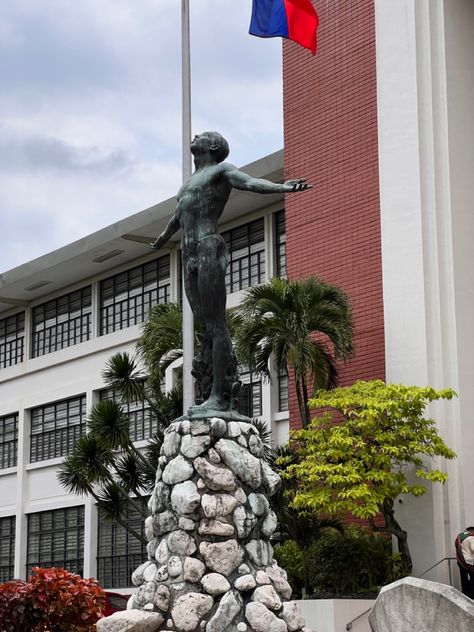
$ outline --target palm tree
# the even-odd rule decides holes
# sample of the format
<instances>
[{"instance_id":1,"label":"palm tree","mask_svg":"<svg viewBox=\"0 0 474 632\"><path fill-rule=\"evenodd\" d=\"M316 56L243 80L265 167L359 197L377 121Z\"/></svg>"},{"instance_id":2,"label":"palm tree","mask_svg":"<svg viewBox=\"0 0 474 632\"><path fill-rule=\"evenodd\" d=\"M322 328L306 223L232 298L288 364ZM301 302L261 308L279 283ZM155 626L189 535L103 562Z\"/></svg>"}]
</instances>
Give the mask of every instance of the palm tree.
<instances>
[{"instance_id":1,"label":"palm tree","mask_svg":"<svg viewBox=\"0 0 474 632\"><path fill-rule=\"evenodd\" d=\"M272 357L279 374L292 371L302 426L306 427L310 422L310 411L307 403L310 396L310 389L331 388L337 384L337 360L347 360L353 352L353 340L354 332L350 302L345 292L314 277L303 280L292 281L276 277L264 284L249 288L239 309L240 325L237 330L237 355L253 370L269 378Z\"/></svg>"}]
</instances>

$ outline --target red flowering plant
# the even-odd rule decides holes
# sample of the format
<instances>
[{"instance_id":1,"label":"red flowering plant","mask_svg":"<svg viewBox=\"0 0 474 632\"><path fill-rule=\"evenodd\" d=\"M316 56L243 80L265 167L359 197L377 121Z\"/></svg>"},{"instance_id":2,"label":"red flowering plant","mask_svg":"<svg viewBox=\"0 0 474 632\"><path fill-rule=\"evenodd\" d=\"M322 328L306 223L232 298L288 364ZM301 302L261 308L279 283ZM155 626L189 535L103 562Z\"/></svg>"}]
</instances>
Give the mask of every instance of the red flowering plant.
<instances>
[{"instance_id":1,"label":"red flowering plant","mask_svg":"<svg viewBox=\"0 0 474 632\"><path fill-rule=\"evenodd\" d=\"M77 632L95 632L95 622L102 617L105 606L105 594L95 579L84 579L62 568L35 568L27 583L17 580L0 585L0 618L5 632Z\"/></svg>"}]
</instances>

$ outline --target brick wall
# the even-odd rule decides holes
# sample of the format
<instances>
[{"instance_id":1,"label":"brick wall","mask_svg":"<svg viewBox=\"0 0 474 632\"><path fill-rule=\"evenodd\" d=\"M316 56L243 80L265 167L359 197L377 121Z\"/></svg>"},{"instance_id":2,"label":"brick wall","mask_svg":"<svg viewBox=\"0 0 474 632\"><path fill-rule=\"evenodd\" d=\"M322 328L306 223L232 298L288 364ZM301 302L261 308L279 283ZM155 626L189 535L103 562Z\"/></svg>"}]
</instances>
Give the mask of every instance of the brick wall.
<instances>
[{"instance_id":1,"label":"brick wall","mask_svg":"<svg viewBox=\"0 0 474 632\"><path fill-rule=\"evenodd\" d=\"M285 152L285 178L307 177L315 189L301 194L288 195L286 201L287 263L289 278L305 277L315 274L344 288L352 298L356 329L356 354L353 360L341 370L341 384L349 384L358 379L385 378L385 373L377 135L374 0L313 0L320 18L319 48L315 57L293 42L285 41L283 49ZM290 398L290 426L295 427L298 423L296 397Z\"/></svg>"}]
</instances>

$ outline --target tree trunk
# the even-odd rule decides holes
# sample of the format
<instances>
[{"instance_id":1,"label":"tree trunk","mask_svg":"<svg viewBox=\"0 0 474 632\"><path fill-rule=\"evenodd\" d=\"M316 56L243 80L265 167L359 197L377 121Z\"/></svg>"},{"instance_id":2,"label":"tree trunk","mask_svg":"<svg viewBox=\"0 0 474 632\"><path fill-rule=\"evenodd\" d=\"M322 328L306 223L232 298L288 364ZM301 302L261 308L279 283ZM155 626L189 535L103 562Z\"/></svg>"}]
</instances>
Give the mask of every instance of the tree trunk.
<instances>
[{"instance_id":1,"label":"tree trunk","mask_svg":"<svg viewBox=\"0 0 474 632\"><path fill-rule=\"evenodd\" d=\"M382 511L385 519L387 530L396 537L398 548L403 566L407 573L411 573L413 566L408 544L407 532L403 530L394 516L394 499L389 498L384 500Z\"/></svg>"},{"instance_id":2,"label":"tree trunk","mask_svg":"<svg viewBox=\"0 0 474 632\"><path fill-rule=\"evenodd\" d=\"M310 416L310 412L308 402L309 397L308 394L308 390L306 382L304 375L303 375L301 380L302 386L303 397L303 401L305 416L305 422L302 426L306 428L309 425L311 421Z\"/></svg>"},{"instance_id":3,"label":"tree trunk","mask_svg":"<svg viewBox=\"0 0 474 632\"><path fill-rule=\"evenodd\" d=\"M300 380L298 379L296 373L296 369L294 372L295 386L297 397L298 405L302 427L304 428L306 427L305 418L305 409L303 396L301 388Z\"/></svg>"},{"instance_id":4,"label":"tree trunk","mask_svg":"<svg viewBox=\"0 0 474 632\"><path fill-rule=\"evenodd\" d=\"M310 598L312 591L312 587L310 583L309 568L309 564L310 560L307 549L302 547L303 557L303 568L304 590L305 596L304 594L303 598Z\"/></svg>"}]
</instances>

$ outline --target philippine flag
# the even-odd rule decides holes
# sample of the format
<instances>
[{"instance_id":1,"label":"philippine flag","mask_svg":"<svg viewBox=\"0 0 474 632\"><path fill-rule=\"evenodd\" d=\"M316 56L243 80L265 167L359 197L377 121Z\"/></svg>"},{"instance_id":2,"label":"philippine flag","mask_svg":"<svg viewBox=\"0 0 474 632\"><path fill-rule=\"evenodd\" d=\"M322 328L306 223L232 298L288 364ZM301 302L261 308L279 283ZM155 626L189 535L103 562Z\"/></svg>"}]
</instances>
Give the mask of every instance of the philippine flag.
<instances>
[{"instance_id":1,"label":"philippine flag","mask_svg":"<svg viewBox=\"0 0 474 632\"><path fill-rule=\"evenodd\" d=\"M249 32L253 35L261 37L275 37L279 36L288 38L311 50L314 56L318 42L316 35L319 19L311 0L253 0L252 14Z\"/></svg>"}]
</instances>

